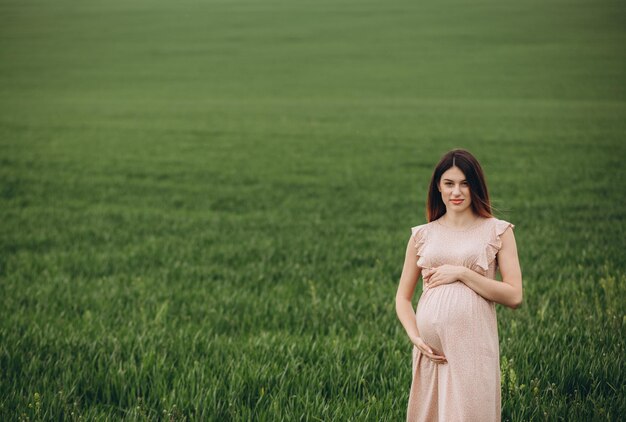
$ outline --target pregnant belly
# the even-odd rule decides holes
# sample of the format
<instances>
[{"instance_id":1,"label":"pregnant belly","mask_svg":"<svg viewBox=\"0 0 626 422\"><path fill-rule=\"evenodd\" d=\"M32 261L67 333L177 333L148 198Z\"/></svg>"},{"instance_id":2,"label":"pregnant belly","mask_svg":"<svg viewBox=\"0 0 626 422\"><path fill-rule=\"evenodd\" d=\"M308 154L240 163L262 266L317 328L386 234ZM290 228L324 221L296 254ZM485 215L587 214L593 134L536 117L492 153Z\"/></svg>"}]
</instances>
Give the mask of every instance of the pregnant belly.
<instances>
[{"instance_id":1,"label":"pregnant belly","mask_svg":"<svg viewBox=\"0 0 626 422\"><path fill-rule=\"evenodd\" d=\"M446 354L446 350L452 342L458 345L475 343L485 336L497 329L495 318L495 308L491 302L487 301L461 282L456 282L427 289L423 292L418 303L416 315L417 328L422 339L438 354Z\"/></svg>"}]
</instances>

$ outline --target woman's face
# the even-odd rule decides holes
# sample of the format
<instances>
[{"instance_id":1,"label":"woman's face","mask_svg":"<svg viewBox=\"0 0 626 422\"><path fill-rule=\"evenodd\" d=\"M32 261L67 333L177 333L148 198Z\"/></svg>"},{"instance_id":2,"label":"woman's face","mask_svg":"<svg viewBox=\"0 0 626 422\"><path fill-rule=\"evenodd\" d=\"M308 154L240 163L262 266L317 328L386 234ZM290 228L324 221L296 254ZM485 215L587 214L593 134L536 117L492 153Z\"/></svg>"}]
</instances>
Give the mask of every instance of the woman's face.
<instances>
[{"instance_id":1,"label":"woman's face","mask_svg":"<svg viewBox=\"0 0 626 422\"><path fill-rule=\"evenodd\" d=\"M469 183L466 181L464 173L457 167L452 167L443 173L438 187L447 210L447 212L462 212L471 208L471 199Z\"/></svg>"}]
</instances>

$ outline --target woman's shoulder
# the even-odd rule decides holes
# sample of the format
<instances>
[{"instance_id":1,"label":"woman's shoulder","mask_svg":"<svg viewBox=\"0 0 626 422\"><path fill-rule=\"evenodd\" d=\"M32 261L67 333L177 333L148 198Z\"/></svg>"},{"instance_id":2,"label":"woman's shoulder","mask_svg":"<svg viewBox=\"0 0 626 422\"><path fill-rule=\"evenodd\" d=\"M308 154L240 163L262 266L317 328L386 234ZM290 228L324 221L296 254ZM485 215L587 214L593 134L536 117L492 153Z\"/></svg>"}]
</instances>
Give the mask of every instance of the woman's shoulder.
<instances>
[{"instance_id":1,"label":"woman's shoulder","mask_svg":"<svg viewBox=\"0 0 626 422\"><path fill-rule=\"evenodd\" d=\"M411 227L411 231L413 236L418 235L425 235L429 229L434 223L434 221L426 223L425 223Z\"/></svg>"},{"instance_id":2,"label":"woman's shoulder","mask_svg":"<svg viewBox=\"0 0 626 422\"><path fill-rule=\"evenodd\" d=\"M429 230L433 222L429 222L431 223L426 223L411 227L411 239L413 239L415 249L418 256L421 256L427 239Z\"/></svg>"},{"instance_id":3,"label":"woman's shoulder","mask_svg":"<svg viewBox=\"0 0 626 422\"><path fill-rule=\"evenodd\" d=\"M502 235L510 226L512 229L516 226L515 225L507 220L501 219L496 217L492 217L490 218L491 222L491 226L493 227L496 234L498 236Z\"/></svg>"},{"instance_id":4,"label":"woman's shoulder","mask_svg":"<svg viewBox=\"0 0 626 422\"><path fill-rule=\"evenodd\" d=\"M494 253L498 252L502 246L502 237L509 228L510 226L511 230L516 226L507 220L492 217L490 227L489 234L489 238L488 242Z\"/></svg>"},{"instance_id":5,"label":"woman's shoulder","mask_svg":"<svg viewBox=\"0 0 626 422\"><path fill-rule=\"evenodd\" d=\"M433 230L435 221L425 223L415 226L411 227L411 237L414 241L416 248L421 249L429 237L429 233Z\"/></svg>"}]
</instances>

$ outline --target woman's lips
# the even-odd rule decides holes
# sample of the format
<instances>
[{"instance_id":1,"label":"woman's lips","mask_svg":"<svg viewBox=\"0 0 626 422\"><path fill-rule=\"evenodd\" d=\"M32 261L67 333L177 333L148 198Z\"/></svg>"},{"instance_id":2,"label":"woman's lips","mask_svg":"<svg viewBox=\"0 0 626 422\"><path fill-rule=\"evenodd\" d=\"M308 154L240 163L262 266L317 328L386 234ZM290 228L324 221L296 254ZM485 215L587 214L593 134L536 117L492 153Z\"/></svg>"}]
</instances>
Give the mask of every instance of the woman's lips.
<instances>
[{"instance_id":1,"label":"woman's lips","mask_svg":"<svg viewBox=\"0 0 626 422\"><path fill-rule=\"evenodd\" d=\"M463 200L451 200L450 202L454 203L455 204L459 204L463 202Z\"/></svg>"}]
</instances>

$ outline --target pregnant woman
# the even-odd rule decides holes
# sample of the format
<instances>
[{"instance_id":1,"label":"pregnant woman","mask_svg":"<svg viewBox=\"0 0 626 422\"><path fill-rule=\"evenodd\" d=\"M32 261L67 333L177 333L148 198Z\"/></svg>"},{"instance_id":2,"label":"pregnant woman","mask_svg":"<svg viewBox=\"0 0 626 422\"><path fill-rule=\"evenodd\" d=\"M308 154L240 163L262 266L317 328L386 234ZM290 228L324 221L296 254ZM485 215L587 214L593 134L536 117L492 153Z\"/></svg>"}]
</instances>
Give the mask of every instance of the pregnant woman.
<instances>
[{"instance_id":1,"label":"pregnant woman","mask_svg":"<svg viewBox=\"0 0 626 422\"><path fill-rule=\"evenodd\" d=\"M522 279L512 224L493 217L488 192L482 170L477 160L468 151L457 149L446 153L437 165L431 179L427 202L427 216L429 223L413 227L407 246L404 265L396 297L396 312L413 345L412 362L412 380L407 409L407 421L467 421L472 422L501 421L499 348L495 302L514 309L520 306L522 299ZM424 282L416 313L411 302L420 273ZM499 268L502 281L497 281L494 276Z\"/></svg>"}]
</instances>

